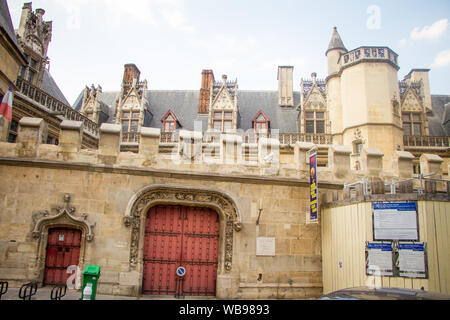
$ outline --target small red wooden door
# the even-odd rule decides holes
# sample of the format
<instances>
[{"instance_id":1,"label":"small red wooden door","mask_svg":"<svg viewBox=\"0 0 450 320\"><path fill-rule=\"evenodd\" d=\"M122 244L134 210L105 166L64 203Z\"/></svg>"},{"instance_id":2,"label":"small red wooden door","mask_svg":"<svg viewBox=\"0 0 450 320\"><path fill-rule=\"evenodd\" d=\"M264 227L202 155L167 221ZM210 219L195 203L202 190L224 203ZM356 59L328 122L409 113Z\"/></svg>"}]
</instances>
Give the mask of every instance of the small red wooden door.
<instances>
[{"instance_id":1,"label":"small red wooden door","mask_svg":"<svg viewBox=\"0 0 450 320\"><path fill-rule=\"evenodd\" d=\"M158 206L150 209L147 215L145 234L144 256L143 294L202 296L214 296L216 291L216 285L218 258L219 234L219 221L217 213L213 210L206 208L197 208L177 206ZM184 278L179 278L176 274L176 269L181 266L187 270Z\"/></svg>"},{"instance_id":2,"label":"small red wooden door","mask_svg":"<svg viewBox=\"0 0 450 320\"><path fill-rule=\"evenodd\" d=\"M46 257L44 281L44 285L53 285L66 284L67 278L71 275L67 273L67 268L72 265L78 266L81 246L81 231L76 229L62 228L49 229Z\"/></svg>"}]
</instances>

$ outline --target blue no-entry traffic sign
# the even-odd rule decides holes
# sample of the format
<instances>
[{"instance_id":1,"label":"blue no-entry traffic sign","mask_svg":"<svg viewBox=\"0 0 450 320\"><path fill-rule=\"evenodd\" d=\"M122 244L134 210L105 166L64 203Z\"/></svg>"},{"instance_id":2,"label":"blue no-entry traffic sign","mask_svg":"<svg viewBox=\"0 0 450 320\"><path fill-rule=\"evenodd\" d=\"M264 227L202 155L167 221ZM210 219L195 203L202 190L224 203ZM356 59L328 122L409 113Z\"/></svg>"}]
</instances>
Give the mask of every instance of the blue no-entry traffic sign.
<instances>
[{"instance_id":1,"label":"blue no-entry traffic sign","mask_svg":"<svg viewBox=\"0 0 450 320\"><path fill-rule=\"evenodd\" d=\"M184 277L186 273L186 269L183 267L181 266L177 268L176 272L177 276L182 277Z\"/></svg>"}]
</instances>

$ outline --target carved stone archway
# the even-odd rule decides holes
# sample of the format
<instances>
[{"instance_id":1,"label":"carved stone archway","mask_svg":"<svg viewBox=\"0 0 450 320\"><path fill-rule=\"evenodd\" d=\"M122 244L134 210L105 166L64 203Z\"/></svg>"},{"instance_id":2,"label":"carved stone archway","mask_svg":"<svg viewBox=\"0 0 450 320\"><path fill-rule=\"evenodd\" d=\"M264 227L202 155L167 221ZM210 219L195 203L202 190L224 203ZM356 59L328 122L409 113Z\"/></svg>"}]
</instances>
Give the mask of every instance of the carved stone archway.
<instances>
[{"instance_id":1,"label":"carved stone archway","mask_svg":"<svg viewBox=\"0 0 450 320\"><path fill-rule=\"evenodd\" d=\"M81 242L79 266L81 269L84 265L85 261L86 242L92 242L94 239L94 232L95 224L90 224L88 221L88 214L83 214L79 217L75 216L76 209L70 206L70 195L66 194L64 197L65 206L58 206L52 209L58 212L54 215L50 215L50 211L34 211L32 217L34 225L31 235L33 239L38 240L38 245L36 259L34 264L32 267L35 279L38 279L39 283L43 283L45 268L46 251L48 238L48 233L51 228L65 227L80 230L82 234Z\"/></svg>"},{"instance_id":2,"label":"carved stone archway","mask_svg":"<svg viewBox=\"0 0 450 320\"><path fill-rule=\"evenodd\" d=\"M222 270L221 265L226 273L232 270L233 252L233 241L234 231L239 232L242 228L241 216L237 207L232 198L222 192L213 190L185 188L178 186L162 186L160 185L147 187L141 190L133 196L128 205L124 219L124 225L131 228L130 261L130 267L135 269L142 261L142 256L144 237L144 230L146 214L151 207L158 205L176 205L202 207L208 207L213 209L219 214L220 220L220 233L219 266L218 273Z\"/></svg>"}]
</instances>

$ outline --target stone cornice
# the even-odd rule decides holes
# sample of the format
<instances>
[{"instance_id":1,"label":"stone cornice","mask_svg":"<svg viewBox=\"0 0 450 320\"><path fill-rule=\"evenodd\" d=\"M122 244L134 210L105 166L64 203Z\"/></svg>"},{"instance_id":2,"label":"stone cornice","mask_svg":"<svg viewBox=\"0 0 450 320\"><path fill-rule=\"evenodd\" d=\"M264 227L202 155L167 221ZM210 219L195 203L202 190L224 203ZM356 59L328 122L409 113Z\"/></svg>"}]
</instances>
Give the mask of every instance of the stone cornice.
<instances>
[{"instance_id":1,"label":"stone cornice","mask_svg":"<svg viewBox=\"0 0 450 320\"><path fill-rule=\"evenodd\" d=\"M213 173L190 172L172 170L131 167L124 167L86 163L80 163L35 159L28 159L8 158L0 157L0 165L26 167L33 167L68 170L73 170L106 173L125 174L139 176L151 176L167 178L194 180L203 180L225 182L245 183L254 184L267 184L284 186L303 187L310 187L309 181L296 179L271 177L252 176L240 175L229 175ZM324 189L339 190L343 189L343 183L319 182L319 187Z\"/></svg>"}]
</instances>

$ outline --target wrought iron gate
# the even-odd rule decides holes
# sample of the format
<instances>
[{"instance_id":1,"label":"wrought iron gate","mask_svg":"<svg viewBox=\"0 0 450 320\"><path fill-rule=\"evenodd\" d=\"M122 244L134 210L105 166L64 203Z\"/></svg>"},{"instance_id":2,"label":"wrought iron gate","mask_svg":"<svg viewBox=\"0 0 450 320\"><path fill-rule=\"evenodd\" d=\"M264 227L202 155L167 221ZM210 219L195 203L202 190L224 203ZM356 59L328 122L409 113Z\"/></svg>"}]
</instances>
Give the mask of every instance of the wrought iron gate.
<instances>
[{"instance_id":1,"label":"wrought iron gate","mask_svg":"<svg viewBox=\"0 0 450 320\"><path fill-rule=\"evenodd\" d=\"M143 289L144 294L188 296L215 296L218 259L219 235L219 219L217 214L213 209L176 206L158 206L150 209L147 215L145 231ZM186 275L180 279L176 274L176 269L182 265L186 270Z\"/></svg>"}]
</instances>

